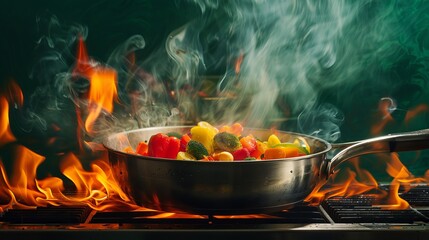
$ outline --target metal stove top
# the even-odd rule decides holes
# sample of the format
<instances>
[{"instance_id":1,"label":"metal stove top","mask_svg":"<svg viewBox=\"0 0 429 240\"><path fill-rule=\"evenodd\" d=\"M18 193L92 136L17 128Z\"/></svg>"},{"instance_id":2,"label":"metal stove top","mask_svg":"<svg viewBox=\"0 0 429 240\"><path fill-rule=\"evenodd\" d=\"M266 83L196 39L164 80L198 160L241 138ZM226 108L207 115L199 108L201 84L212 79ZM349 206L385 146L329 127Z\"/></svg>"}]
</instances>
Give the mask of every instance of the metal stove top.
<instances>
[{"instance_id":1,"label":"metal stove top","mask_svg":"<svg viewBox=\"0 0 429 240\"><path fill-rule=\"evenodd\" d=\"M291 209L275 213L265 214L226 216L206 216L166 213L155 211L124 211L98 212L86 206L80 206L40 207L32 209L10 209L0 214L0 239L45 239L55 237L59 239L203 239L301 239L328 238L332 240L337 239L403 239L429 239L429 186L414 187L408 192L400 196L410 204L410 208L403 210L390 210L374 205L374 197L370 195L359 195L351 197L336 197L325 200L319 206L311 206L303 203Z\"/></svg>"}]
</instances>

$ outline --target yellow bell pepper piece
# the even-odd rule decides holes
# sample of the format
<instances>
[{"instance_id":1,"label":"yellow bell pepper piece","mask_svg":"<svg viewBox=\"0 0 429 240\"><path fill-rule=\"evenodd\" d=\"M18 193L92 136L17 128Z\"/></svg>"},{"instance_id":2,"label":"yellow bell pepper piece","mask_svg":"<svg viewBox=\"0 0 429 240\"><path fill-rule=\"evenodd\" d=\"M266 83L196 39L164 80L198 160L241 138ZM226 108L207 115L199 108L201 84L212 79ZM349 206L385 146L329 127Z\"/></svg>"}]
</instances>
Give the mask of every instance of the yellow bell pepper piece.
<instances>
[{"instance_id":1,"label":"yellow bell pepper piece","mask_svg":"<svg viewBox=\"0 0 429 240\"><path fill-rule=\"evenodd\" d=\"M190 154L186 152L179 152L177 155L176 159L179 160L196 160L196 158Z\"/></svg>"},{"instance_id":2,"label":"yellow bell pepper piece","mask_svg":"<svg viewBox=\"0 0 429 240\"><path fill-rule=\"evenodd\" d=\"M268 139L267 142L268 147L272 147L281 143L281 142L278 137L274 134L271 134Z\"/></svg>"},{"instance_id":3,"label":"yellow bell pepper piece","mask_svg":"<svg viewBox=\"0 0 429 240\"><path fill-rule=\"evenodd\" d=\"M213 142L214 136L216 135L217 131L213 128L205 126L196 126L191 128L190 133L191 131L191 139L199 142L204 145L204 146L210 154L213 153L214 149Z\"/></svg>"},{"instance_id":4,"label":"yellow bell pepper piece","mask_svg":"<svg viewBox=\"0 0 429 240\"><path fill-rule=\"evenodd\" d=\"M298 138L294 140L294 144L296 144L304 148L305 150L306 148L307 153L311 153L311 149L309 144L308 143L305 138L301 137L296 137Z\"/></svg>"},{"instance_id":5,"label":"yellow bell pepper piece","mask_svg":"<svg viewBox=\"0 0 429 240\"><path fill-rule=\"evenodd\" d=\"M222 161L233 161L234 159L233 155L230 152L225 151L218 153L214 154L214 156L213 156L215 160Z\"/></svg>"}]
</instances>

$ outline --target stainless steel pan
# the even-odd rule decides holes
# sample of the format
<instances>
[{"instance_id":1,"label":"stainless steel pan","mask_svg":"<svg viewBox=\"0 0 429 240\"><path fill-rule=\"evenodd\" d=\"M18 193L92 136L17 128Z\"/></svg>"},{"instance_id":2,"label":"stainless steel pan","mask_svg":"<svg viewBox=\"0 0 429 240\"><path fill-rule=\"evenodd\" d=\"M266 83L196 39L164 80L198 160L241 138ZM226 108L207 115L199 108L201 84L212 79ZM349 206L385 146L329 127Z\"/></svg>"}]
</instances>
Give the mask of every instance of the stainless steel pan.
<instances>
[{"instance_id":1,"label":"stainless steel pan","mask_svg":"<svg viewBox=\"0 0 429 240\"><path fill-rule=\"evenodd\" d=\"M425 130L391 135L360 141L347 147L338 153L331 160L327 159L327 154L332 148L331 144L319 138L291 132L277 131L277 135L283 142L298 136L305 138L311 146L312 154L300 157L274 160L223 162L212 162L163 159L130 154L121 151L128 146L136 147L139 141L149 140L150 136L160 132L165 133L174 131L184 133L190 131L190 126L176 126L174 127L158 127L142 129L119 133L110 136L103 142L109 153L109 160L114 170L116 177L124 191L128 193L139 205L149 208L163 211L202 214L241 214L264 213L286 209L303 200L314 188L319 182L324 181L337 170L339 165L348 159L364 154L416 150L429 148L429 130ZM243 134L251 133L261 139L267 139L273 131L262 129L245 129Z\"/></svg>"}]
</instances>

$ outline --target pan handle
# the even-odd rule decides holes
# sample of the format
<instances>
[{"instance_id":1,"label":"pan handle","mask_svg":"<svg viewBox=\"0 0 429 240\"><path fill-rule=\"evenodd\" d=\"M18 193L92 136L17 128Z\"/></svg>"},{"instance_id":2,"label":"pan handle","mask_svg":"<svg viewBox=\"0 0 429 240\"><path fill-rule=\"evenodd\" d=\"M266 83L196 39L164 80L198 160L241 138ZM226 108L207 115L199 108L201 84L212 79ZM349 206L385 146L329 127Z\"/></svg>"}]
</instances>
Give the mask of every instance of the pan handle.
<instances>
[{"instance_id":1,"label":"pan handle","mask_svg":"<svg viewBox=\"0 0 429 240\"><path fill-rule=\"evenodd\" d=\"M327 173L326 177L328 177L335 172L338 166L342 163L352 158L363 155L368 154L388 152L414 151L416 150L429 149L429 129L425 129L416 131L396 134L391 134L384 136L372 138L365 140L360 141L347 147L339 152L328 162L326 167Z\"/></svg>"}]
</instances>

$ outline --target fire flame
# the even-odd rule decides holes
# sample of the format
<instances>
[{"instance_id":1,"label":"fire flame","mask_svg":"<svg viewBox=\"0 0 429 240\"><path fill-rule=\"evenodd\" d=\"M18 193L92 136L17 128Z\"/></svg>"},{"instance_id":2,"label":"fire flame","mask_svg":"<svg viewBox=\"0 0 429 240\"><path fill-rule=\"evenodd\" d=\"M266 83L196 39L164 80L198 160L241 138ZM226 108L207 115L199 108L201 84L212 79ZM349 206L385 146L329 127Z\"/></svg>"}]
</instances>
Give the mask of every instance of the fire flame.
<instances>
[{"instance_id":1,"label":"fire flame","mask_svg":"<svg viewBox=\"0 0 429 240\"><path fill-rule=\"evenodd\" d=\"M93 133L93 127L95 122L103 110L108 113L112 113L114 107L113 103L117 96L117 72L111 68L101 66L94 61L91 61L86 49L83 38L80 38L79 41L77 55L77 62L73 72L75 76L81 76L89 80L90 86L88 100L88 115L85 122L85 128L88 133Z\"/></svg>"},{"instance_id":2,"label":"fire flame","mask_svg":"<svg viewBox=\"0 0 429 240\"><path fill-rule=\"evenodd\" d=\"M0 212L12 208L31 208L37 206L56 205L70 205L85 204L98 211L115 209L138 210L150 211L151 210L134 205L128 195L121 189L120 184L116 181L111 167L108 163L105 151L92 150L99 154L97 160L91 162L89 170L85 169L77 155L71 152L63 155L60 162L60 169L64 177L71 181L72 193L67 193L68 187L61 178L52 176L41 179L37 178L37 170L46 158L19 144L11 131L9 123L9 108L13 103L20 106L24 103L22 93L16 84L11 84L9 94L0 94L0 147L10 144L14 154L11 159L5 159L15 163L12 173L12 177L8 177L6 169L0 160ZM82 37L78 42L77 61L72 75L86 78L90 83L90 88L87 97L86 114L81 114L78 108L76 112L79 120L83 122L79 127L85 126L86 131L93 133L94 124L101 113L112 113L117 95L117 74L115 70L92 61L88 55ZM353 168L346 169L345 174L348 178L341 180L338 175L333 175L330 180L333 184L328 188L323 188L325 183L320 183L305 200L313 204L318 204L324 199L337 196L351 196L366 193L378 188L378 182L371 173L359 166L359 158L351 160ZM429 170L423 178L415 178L401 162L397 154L380 155L380 159L386 164L386 171L393 179L389 191L377 191L380 206L391 209L403 209L409 207L408 203L400 197L398 193L400 187L410 188L412 183L429 182ZM379 133L393 119L388 111L390 102L385 101L380 104L380 110L384 120L373 126L372 133ZM406 123L415 115L428 110L428 106L418 106L415 110L410 112L406 117ZM235 71L239 73L244 56L240 55L236 62ZM152 217L165 217L178 216L173 213L162 213ZM133 54L131 63L135 61ZM79 118L86 115L86 119Z\"/></svg>"},{"instance_id":3,"label":"fire flame","mask_svg":"<svg viewBox=\"0 0 429 240\"><path fill-rule=\"evenodd\" d=\"M37 168L47 159L16 142L11 148L13 148L12 159L6 159L14 162L12 177L8 177L6 169L1 161L0 164L0 211L15 207L22 208L51 205L68 205L85 204L97 210L124 208L130 210L142 208L133 204L113 177L113 173L108 162L105 152L100 151L100 157L91 163L90 171L85 170L77 156L72 153L65 154L62 158L60 164L60 169L64 176L72 182L74 195L65 193L67 189L62 179L58 177L49 177L42 179L37 179ZM117 95L116 84L117 72L110 68L100 66L90 60L83 41L80 37L77 55L78 59L73 74L87 78L90 82L87 109L88 113L85 122L86 131L91 132L94 123L102 111L110 113L113 111L113 102ZM13 103L18 106L23 106L23 95L18 85L13 82L9 87L10 91L6 94L0 94L0 147L16 141L9 124L9 106Z\"/></svg>"},{"instance_id":4,"label":"fire flame","mask_svg":"<svg viewBox=\"0 0 429 240\"><path fill-rule=\"evenodd\" d=\"M324 183L318 184L309 196L304 200L313 204L319 204L325 199L337 196L351 196L371 192L372 195L376 197L377 202L377 206L386 209L408 209L410 204L399 196L401 186L403 191L407 191L411 188L411 184L425 183L429 183L429 169L426 173L424 177L414 177L411 173L401 161L397 152L390 154L378 154L378 158L386 165L386 171L393 179L389 185L389 191L379 189L377 181L371 173L359 166L359 157L348 161L352 163L354 170L346 169L347 178L339 180L337 176L331 176L330 189L323 189ZM376 122L371 129L372 135L378 135L391 123L395 121L391 114L395 109L395 105L392 99L388 98L383 98L379 105L379 111L377 115L380 121ZM420 114L429 110L428 105L422 104L408 111L405 117L404 121L407 125L412 119Z\"/></svg>"},{"instance_id":5,"label":"fire flame","mask_svg":"<svg viewBox=\"0 0 429 240\"><path fill-rule=\"evenodd\" d=\"M15 138L11 132L9 124L9 106L8 102L6 98L2 96L0 96L0 146L7 144L7 143L15 141Z\"/></svg>"}]
</instances>

